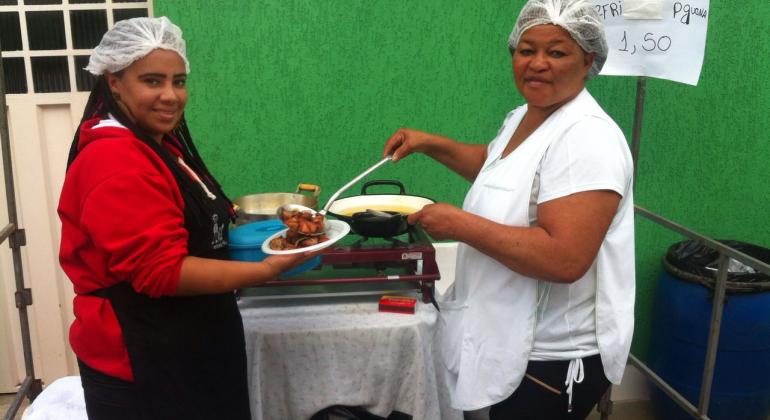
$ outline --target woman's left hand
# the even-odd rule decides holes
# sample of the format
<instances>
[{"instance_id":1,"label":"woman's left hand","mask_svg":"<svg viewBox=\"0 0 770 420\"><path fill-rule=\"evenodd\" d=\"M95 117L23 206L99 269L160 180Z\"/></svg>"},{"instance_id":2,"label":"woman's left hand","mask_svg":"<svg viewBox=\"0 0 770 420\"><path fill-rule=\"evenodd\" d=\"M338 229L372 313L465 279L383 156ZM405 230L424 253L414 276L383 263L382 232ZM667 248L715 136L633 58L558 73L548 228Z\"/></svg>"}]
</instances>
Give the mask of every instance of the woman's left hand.
<instances>
[{"instance_id":1,"label":"woman's left hand","mask_svg":"<svg viewBox=\"0 0 770 420\"><path fill-rule=\"evenodd\" d=\"M466 213L462 210L454 206L444 203L427 204L419 211L408 216L408 221L411 225L419 223L423 229L434 239L438 240L451 239L457 239L458 226L461 226L461 221Z\"/></svg>"}]
</instances>

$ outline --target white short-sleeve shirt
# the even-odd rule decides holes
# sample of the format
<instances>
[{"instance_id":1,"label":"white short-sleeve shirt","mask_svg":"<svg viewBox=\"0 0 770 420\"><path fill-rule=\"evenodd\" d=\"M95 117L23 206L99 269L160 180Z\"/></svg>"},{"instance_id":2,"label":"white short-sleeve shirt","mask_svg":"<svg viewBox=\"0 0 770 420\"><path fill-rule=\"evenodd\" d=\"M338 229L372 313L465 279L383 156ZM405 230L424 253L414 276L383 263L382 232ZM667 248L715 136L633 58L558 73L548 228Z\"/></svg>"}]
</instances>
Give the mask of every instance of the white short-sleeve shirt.
<instances>
[{"instance_id":1,"label":"white short-sleeve shirt","mask_svg":"<svg viewBox=\"0 0 770 420\"><path fill-rule=\"evenodd\" d=\"M624 139L618 137L617 131L603 119L587 118L575 124L560 138L552 143L543 158L534 181L531 202L531 223L536 224L536 205L576 193L594 190L612 190L623 196L627 185L628 178ZM598 354L594 308L596 292L596 264L594 263L582 278L572 284L542 283L539 288L538 317L530 360L559 360L576 359Z\"/></svg>"},{"instance_id":2,"label":"white short-sleeve shirt","mask_svg":"<svg viewBox=\"0 0 770 420\"><path fill-rule=\"evenodd\" d=\"M592 267L579 284L593 287L591 306L585 299L575 298L572 309L593 311L593 316L573 313L575 329L572 341L593 342L579 345L539 335L539 345L551 345L559 359L576 359L564 353L594 344L598 349L607 378L614 383L620 383L630 347L633 329L634 283L634 242L632 177L633 165L623 133L585 89L577 97L557 110L507 157L501 158L505 146L528 109L526 105L513 110L488 148L488 155L463 202L463 210L495 222L511 226L528 226L537 220L535 210L538 203L555 199L580 191L611 189L623 196ZM519 274L467 244L459 243L457 253L455 283L446 294L439 297L441 304L440 323L437 333L453 406L465 410L474 410L497 403L510 396L521 383L533 348L536 332L552 316L557 320L564 315L550 310L570 308L556 291L548 300L550 283ZM547 333L564 337L558 330L564 324ZM572 291L586 297L586 290L577 291L573 286ZM592 319L595 326L593 333L587 332ZM537 194L532 195L533 186L537 186ZM590 156L580 156L581 152L589 152ZM543 307L541 318L538 303Z\"/></svg>"}]
</instances>

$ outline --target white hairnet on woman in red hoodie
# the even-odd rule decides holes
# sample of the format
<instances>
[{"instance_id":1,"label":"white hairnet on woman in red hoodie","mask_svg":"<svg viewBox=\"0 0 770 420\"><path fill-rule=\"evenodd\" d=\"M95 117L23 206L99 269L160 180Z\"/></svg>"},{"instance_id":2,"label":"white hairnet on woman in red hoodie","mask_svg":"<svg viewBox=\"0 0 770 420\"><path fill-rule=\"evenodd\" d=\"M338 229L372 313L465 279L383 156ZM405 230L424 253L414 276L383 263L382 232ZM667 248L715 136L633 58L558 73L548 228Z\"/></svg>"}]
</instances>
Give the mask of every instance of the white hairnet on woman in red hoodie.
<instances>
[{"instance_id":1,"label":"white hairnet on woman in red hoodie","mask_svg":"<svg viewBox=\"0 0 770 420\"><path fill-rule=\"evenodd\" d=\"M154 18L140 17L117 22L114 27L105 34L100 43L93 51L86 70L95 75L101 75L106 72L117 73L156 49L163 49L173 51L179 54L184 61L187 73L191 72L189 62L186 56L186 46L181 29L165 17Z\"/></svg>"}]
</instances>

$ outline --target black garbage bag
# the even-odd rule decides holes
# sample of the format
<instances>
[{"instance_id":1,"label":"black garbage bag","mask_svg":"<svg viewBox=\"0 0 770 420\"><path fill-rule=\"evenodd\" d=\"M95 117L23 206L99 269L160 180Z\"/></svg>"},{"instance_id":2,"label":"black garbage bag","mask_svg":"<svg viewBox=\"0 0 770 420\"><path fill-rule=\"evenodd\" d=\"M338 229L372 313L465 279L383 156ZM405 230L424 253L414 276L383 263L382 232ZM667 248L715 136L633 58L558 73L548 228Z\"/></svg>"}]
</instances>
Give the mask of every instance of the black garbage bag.
<instances>
[{"instance_id":1,"label":"black garbage bag","mask_svg":"<svg viewBox=\"0 0 770 420\"><path fill-rule=\"evenodd\" d=\"M667 272L681 279L699 283L713 290L718 269L719 253L712 249L693 240L687 240L671 245L663 259L663 265ZM757 292L770 290L770 276L760 272L747 265L731 258L728 266L727 291L732 293L749 292ZM770 249L756 245L733 240L720 240L719 242L736 250L766 263L770 263Z\"/></svg>"},{"instance_id":2,"label":"black garbage bag","mask_svg":"<svg viewBox=\"0 0 770 420\"><path fill-rule=\"evenodd\" d=\"M392 412L387 418L373 414L360 407L351 407L339 405L335 405L326 408L313 415L309 420L411 420L413 416L396 411Z\"/></svg>"}]
</instances>

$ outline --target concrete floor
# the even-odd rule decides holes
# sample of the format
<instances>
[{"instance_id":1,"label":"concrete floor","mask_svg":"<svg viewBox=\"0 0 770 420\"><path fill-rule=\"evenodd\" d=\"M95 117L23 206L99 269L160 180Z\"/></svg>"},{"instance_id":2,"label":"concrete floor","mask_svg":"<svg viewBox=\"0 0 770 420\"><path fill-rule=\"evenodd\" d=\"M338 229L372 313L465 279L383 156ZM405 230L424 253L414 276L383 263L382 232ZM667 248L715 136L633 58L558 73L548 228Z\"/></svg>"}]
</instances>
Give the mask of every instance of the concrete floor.
<instances>
[{"instance_id":1,"label":"concrete floor","mask_svg":"<svg viewBox=\"0 0 770 420\"><path fill-rule=\"evenodd\" d=\"M625 420L655 420L650 402L648 401L636 401L632 402L614 402L612 412L609 417L610 419ZM595 409L587 418L587 420L600 420L600 415Z\"/></svg>"},{"instance_id":2,"label":"concrete floor","mask_svg":"<svg viewBox=\"0 0 770 420\"><path fill-rule=\"evenodd\" d=\"M5 418L5 415L15 397L15 394L0 394L0 418ZM21 407L20 407L14 420L21 419L24 410L29 404L28 400L25 398L22 403Z\"/></svg>"}]
</instances>

